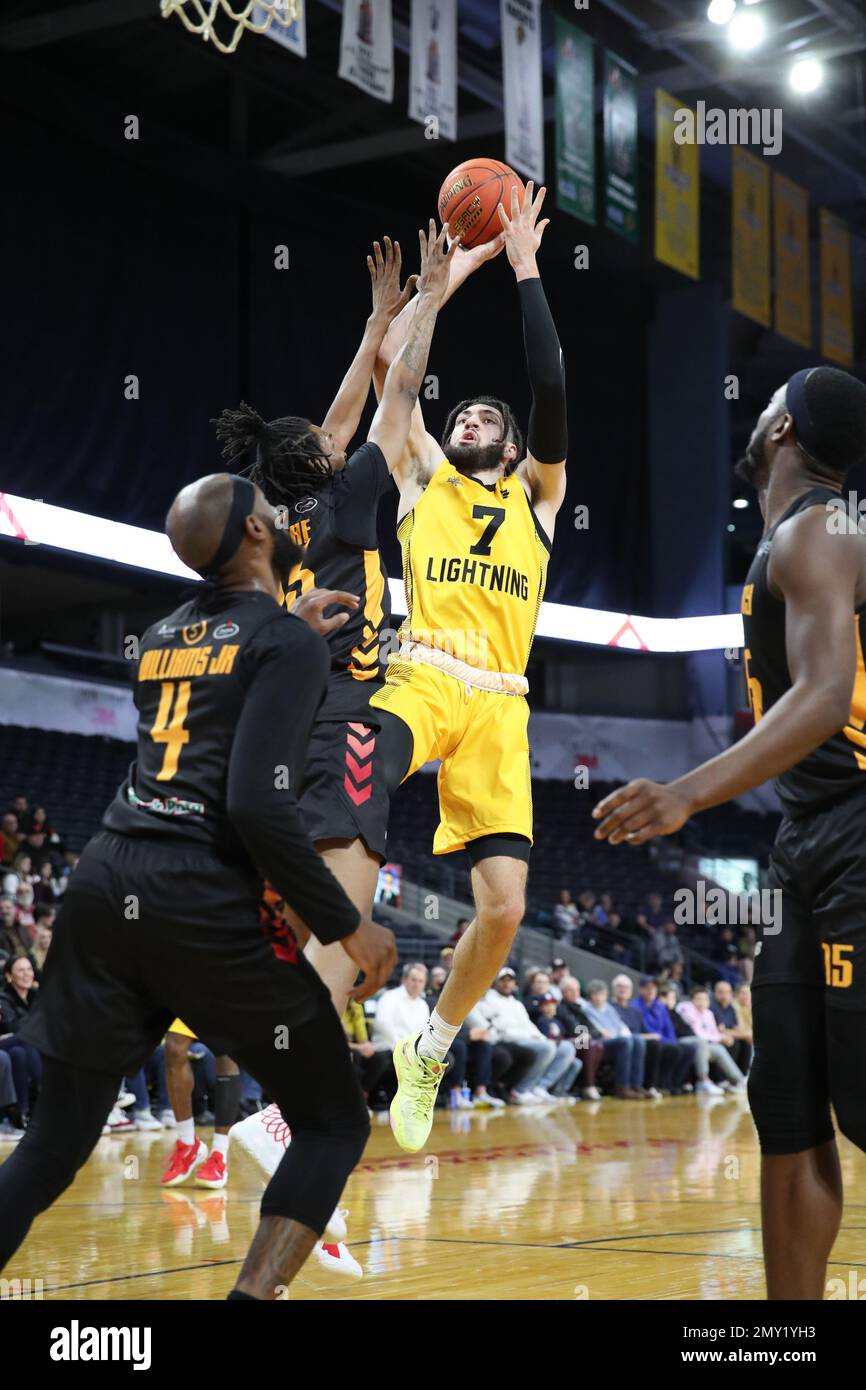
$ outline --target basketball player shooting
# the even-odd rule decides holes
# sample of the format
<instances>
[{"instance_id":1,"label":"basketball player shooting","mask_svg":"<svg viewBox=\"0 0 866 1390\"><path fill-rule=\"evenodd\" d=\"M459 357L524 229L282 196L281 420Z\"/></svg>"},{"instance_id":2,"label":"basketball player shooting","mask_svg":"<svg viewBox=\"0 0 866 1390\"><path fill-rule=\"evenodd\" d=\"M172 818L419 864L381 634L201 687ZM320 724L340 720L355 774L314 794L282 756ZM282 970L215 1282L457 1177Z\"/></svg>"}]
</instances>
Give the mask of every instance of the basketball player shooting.
<instances>
[{"instance_id":1,"label":"basketball player shooting","mask_svg":"<svg viewBox=\"0 0 866 1390\"><path fill-rule=\"evenodd\" d=\"M370 702L380 721L376 755L389 791L432 759L442 759L438 780L440 818L432 850L439 855L466 848L470 857L476 916L456 948L451 971L427 1026L419 1036L399 1040L393 1055L399 1084L391 1109L391 1125L400 1147L417 1152L428 1139L445 1057L464 1020L505 961L522 917L532 830L526 667L544 589L557 512L564 498L567 439L565 382L561 348L542 286L536 258L547 220L538 221L545 193L528 184L522 206L514 189L509 212L498 207L504 246L517 283L532 399L526 453L512 409L502 400L488 395L471 396L451 411L441 444L427 433L417 404L407 447L393 474L399 486L398 537L402 547L408 608L399 654L390 658L384 687ZM377 382L412 326L414 302L396 318L382 345Z\"/></svg>"},{"instance_id":2,"label":"basketball player shooting","mask_svg":"<svg viewBox=\"0 0 866 1390\"><path fill-rule=\"evenodd\" d=\"M285 613L278 599L299 551L262 495L249 480L214 474L182 490L170 509L166 530L179 557L208 580L185 604L144 633L135 687L138 720L136 760L103 818L103 829L86 847L63 903L39 998L21 1033L45 1059L39 1109L15 1153L0 1169L0 1269L24 1240L32 1221L65 1191L99 1139L121 1075L139 1070L176 1016L237 1061L272 1094L292 1127L293 1141L263 1195L260 1225L231 1298L271 1300L293 1279L324 1230L370 1132L367 1111L328 992L284 923L269 919L260 911L263 875L322 942L339 943L366 977L356 997L368 997L385 983L397 958L392 934L361 916L313 847L297 802L306 745L329 670L326 644L299 616ZM325 631L324 607L343 596L328 594L302 602Z\"/></svg>"},{"instance_id":3,"label":"basketball player shooting","mask_svg":"<svg viewBox=\"0 0 866 1390\"><path fill-rule=\"evenodd\" d=\"M820 1300L824 1297L827 1261L841 1223L843 1191L830 1105L843 1135L866 1152L866 589L866 537L847 511L842 490L847 470L866 459L866 387L843 370L822 366L798 372L776 392L758 421L737 472L756 487L764 523L763 537L746 579L742 600L747 680L756 726L736 745L667 786L639 779L609 795L595 809L597 839L635 845L678 830L692 814L727 801L773 779L785 813L770 858L769 887L781 894L781 922L761 923L752 985L755 1054L747 1088L760 1143L763 1240L768 1299Z\"/></svg>"}]
</instances>

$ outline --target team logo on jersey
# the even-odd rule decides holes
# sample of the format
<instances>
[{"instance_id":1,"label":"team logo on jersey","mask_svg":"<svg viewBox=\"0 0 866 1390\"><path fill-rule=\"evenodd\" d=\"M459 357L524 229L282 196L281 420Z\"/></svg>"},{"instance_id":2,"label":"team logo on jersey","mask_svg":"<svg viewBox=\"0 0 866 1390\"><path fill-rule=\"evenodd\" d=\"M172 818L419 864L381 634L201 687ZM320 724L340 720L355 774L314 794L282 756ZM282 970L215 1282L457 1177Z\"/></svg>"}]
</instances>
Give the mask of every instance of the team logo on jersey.
<instances>
[{"instance_id":1,"label":"team logo on jersey","mask_svg":"<svg viewBox=\"0 0 866 1390\"><path fill-rule=\"evenodd\" d=\"M224 640L228 638L236 636L240 631L239 626L235 621L231 620L221 624L215 628L212 635L215 640Z\"/></svg>"},{"instance_id":2,"label":"team logo on jersey","mask_svg":"<svg viewBox=\"0 0 866 1390\"><path fill-rule=\"evenodd\" d=\"M175 627L166 623L164 623L157 629L158 635L165 637L171 637L175 635L176 631Z\"/></svg>"},{"instance_id":3,"label":"team logo on jersey","mask_svg":"<svg viewBox=\"0 0 866 1390\"><path fill-rule=\"evenodd\" d=\"M317 507L318 501L315 497L309 496L302 499L295 504L295 511L299 514L305 514L310 512Z\"/></svg>"},{"instance_id":4,"label":"team logo on jersey","mask_svg":"<svg viewBox=\"0 0 866 1390\"><path fill-rule=\"evenodd\" d=\"M446 480L449 484L455 487L458 487L462 485L462 479L458 477L452 476L448 476Z\"/></svg>"},{"instance_id":5,"label":"team logo on jersey","mask_svg":"<svg viewBox=\"0 0 866 1390\"><path fill-rule=\"evenodd\" d=\"M187 625L182 628L182 634L183 640L186 645L195 645L201 641L205 634L207 625L207 619L203 621Z\"/></svg>"}]
</instances>

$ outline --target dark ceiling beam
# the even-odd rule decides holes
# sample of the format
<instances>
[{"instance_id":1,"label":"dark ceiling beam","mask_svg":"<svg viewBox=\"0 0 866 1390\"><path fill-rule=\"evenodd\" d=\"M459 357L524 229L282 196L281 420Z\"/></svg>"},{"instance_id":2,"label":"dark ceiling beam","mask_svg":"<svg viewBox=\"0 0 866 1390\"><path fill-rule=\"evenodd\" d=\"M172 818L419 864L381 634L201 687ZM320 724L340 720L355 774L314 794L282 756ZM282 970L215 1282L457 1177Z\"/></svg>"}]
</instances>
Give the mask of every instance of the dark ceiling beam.
<instances>
[{"instance_id":1,"label":"dark ceiling beam","mask_svg":"<svg viewBox=\"0 0 866 1390\"><path fill-rule=\"evenodd\" d=\"M399 130L389 131L289 154L266 157L258 161L260 167L272 173L293 177L300 177L332 169L381 160L403 154L429 151L434 142L425 139L424 128L419 122ZM503 117L501 111L484 111L460 119L459 141L501 133L503 129ZM549 96L544 103L544 121L555 119L555 100Z\"/></svg>"},{"instance_id":2,"label":"dark ceiling beam","mask_svg":"<svg viewBox=\"0 0 866 1390\"><path fill-rule=\"evenodd\" d=\"M89 0L89 2L10 21L0 24L0 46L11 51L21 51L116 27L141 19L160 16L159 0Z\"/></svg>"},{"instance_id":3,"label":"dark ceiling beam","mask_svg":"<svg viewBox=\"0 0 866 1390\"><path fill-rule=\"evenodd\" d=\"M866 16L861 8L850 0L808 0L813 8L824 17L830 20L840 28L866 37Z\"/></svg>"}]
</instances>

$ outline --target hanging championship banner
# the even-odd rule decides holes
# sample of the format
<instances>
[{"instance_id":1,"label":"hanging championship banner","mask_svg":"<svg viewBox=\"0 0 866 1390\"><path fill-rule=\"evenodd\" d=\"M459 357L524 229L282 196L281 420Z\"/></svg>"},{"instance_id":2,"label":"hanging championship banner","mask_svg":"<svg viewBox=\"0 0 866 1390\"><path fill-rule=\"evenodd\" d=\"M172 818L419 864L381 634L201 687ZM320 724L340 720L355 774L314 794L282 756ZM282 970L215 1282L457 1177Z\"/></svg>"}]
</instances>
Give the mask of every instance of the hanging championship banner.
<instances>
[{"instance_id":1,"label":"hanging championship banner","mask_svg":"<svg viewBox=\"0 0 866 1390\"><path fill-rule=\"evenodd\" d=\"M694 279L699 278L699 152L697 142L683 138L688 134L688 123L676 114L690 109L661 89L656 89L656 185L655 208L655 259Z\"/></svg>"},{"instance_id":2,"label":"hanging championship banner","mask_svg":"<svg viewBox=\"0 0 866 1390\"><path fill-rule=\"evenodd\" d=\"M338 75L378 99L389 103L393 99L394 63L391 0L343 0L340 59Z\"/></svg>"},{"instance_id":3,"label":"hanging championship banner","mask_svg":"<svg viewBox=\"0 0 866 1390\"><path fill-rule=\"evenodd\" d=\"M852 367L854 354L852 314L850 237L847 225L824 208L820 212L821 325L821 352L825 357L844 367Z\"/></svg>"},{"instance_id":4,"label":"hanging championship banner","mask_svg":"<svg viewBox=\"0 0 866 1390\"><path fill-rule=\"evenodd\" d=\"M775 332L805 347L810 347L812 339L809 266L808 195L806 190L778 173L774 173L773 184L774 205L773 209L776 281L775 306Z\"/></svg>"},{"instance_id":5,"label":"hanging championship banner","mask_svg":"<svg viewBox=\"0 0 866 1390\"><path fill-rule=\"evenodd\" d=\"M540 0L501 0L502 49L506 142L506 162L526 177L540 184L544 181L544 134L540 26Z\"/></svg>"},{"instance_id":6,"label":"hanging championship banner","mask_svg":"<svg viewBox=\"0 0 866 1390\"><path fill-rule=\"evenodd\" d=\"M426 125L431 140L441 135L455 141L457 133L457 33L456 0L412 0L409 117Z\"/></svg>"},{"instance_id":7,"label":"hanging championship banner","mask_svg":"<svg viewBox=\"0 0 866 1390\"><path fill-rule=\"evenodd\" d=\"M604 225L634 242L639 239L637 152L638 118L637 105L637 71L608 50L604 52Z\"/></svg>"},{"instance_id":8,"label":"hanging championship banner","mask_svg":"<svg viewBox=\"0 0 866 1390\"><path fill-rule=\"evenodd\" d=\"M769 170L765 164L736 145L732 152L733 191L732 202L732 257L733 309L766 327L770 326L770 217Z\"/></svg>"},{"instance_id":9,"label":"hanging championship banner","mask_svg":"<svg viewBox=\"0 0 866 1390\"><path fill-rule=\"evenodd\" d=\"M593 224L596 220L594 123L593 41L559 16L555 16L556 88L556 183L557 205L574 216Z\"/></svg>"},{"instance_id":10,"label":"hanging championship banner","mask_svg":"<svg viewBox=\"0 0 866 1390\"><path fill-rule=\"evenodd\" d=\"M297 18L289 26L285 27L274 20L265 31L267 37L271 38L296 55L303 58L307 57L306 42L306 7L302 2ZM256 4L253 11L253 18L256 23L265 24L267 17L267 12L260 5Z\"/></svg>"}]
</instances>

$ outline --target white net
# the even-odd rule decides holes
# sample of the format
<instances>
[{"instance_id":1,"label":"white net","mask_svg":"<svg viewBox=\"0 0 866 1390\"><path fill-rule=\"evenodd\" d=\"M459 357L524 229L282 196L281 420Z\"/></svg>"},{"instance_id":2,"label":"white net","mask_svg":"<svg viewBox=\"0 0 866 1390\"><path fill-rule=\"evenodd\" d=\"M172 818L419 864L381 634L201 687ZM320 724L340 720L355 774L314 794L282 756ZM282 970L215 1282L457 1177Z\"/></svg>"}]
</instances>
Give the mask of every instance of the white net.
<instances>
[{"instance_id":1,"label":"white net","mask_svg":"<svg viewBox=\"0 0 866 1390\"><path fill-rule=\"evenodd\" d=\"M205 41L211 41L223 53L233 53L246 29L263 34L274 24L287 28L300 17L302 0L161 0L161 12L165 19L177 14L189 32L200 35Z\"/></svg>"}]
</instances>

